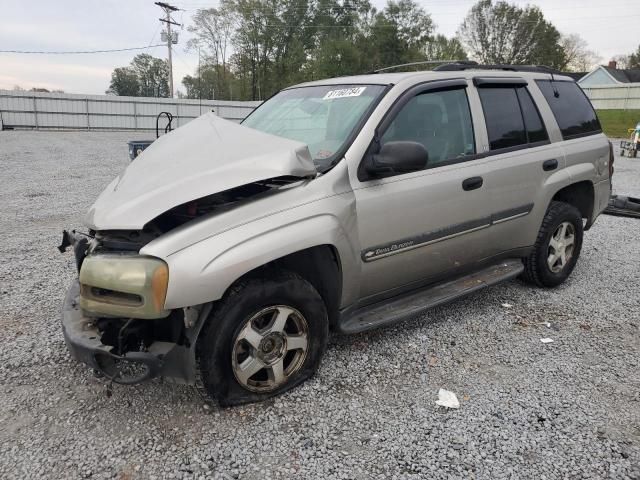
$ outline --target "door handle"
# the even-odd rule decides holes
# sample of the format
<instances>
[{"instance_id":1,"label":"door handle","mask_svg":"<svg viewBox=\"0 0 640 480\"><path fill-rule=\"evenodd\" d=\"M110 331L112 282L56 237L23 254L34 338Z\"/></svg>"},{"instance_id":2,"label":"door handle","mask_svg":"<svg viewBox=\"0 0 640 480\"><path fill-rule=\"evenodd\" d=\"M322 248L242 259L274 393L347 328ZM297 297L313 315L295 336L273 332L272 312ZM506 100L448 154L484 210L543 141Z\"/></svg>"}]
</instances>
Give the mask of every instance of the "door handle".
<instances>
[{"instance_id":1,"label":"door handle","mask_svg":"<svg viewBox=\"0 0 640 480\"><path fill-rule=\"evenodd\" d=\"M481 177L473 177L466 179L462 182L462 186L463 190L468 191L480 188L483 184L483 178Z\"/></svg>"},{"instance_id":2,"label":"door handle","mask_svg":"<svg viewBox=\"0 0 640 480\"><path fill-rule=\"evenodd\" d=\"M555 169L558 167L558 163L557 159L551 159L543 162L543 170L546 171L550 171Z\"/></svg>"}]
</instances>

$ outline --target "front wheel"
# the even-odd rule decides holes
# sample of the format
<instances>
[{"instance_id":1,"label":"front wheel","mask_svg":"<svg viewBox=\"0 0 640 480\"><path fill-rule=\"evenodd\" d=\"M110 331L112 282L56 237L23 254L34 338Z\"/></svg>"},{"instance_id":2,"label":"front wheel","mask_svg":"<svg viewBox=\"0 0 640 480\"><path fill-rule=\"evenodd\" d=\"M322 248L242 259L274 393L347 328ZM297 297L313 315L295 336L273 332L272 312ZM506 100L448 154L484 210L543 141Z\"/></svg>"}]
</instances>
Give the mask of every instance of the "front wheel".
<instances>
[{"instance_id":1,"label":"front wheel","mask_svg":"<svg viewBox=\"0 0 640 480\"><path fill-rule=\"evenodd\" d=\"M259 401L287 391L310 377L318 368L328 337L328 322L326 308L322 299L313 286L303 278L293 273L284 271L266 271L261 275L237 282L215 308L198 340L197 351L199 372L198 385L209 401L215 397L223 407Z\"/></svg>"},{"instance_id":2,"label":"front wheel","mask_svg":"<svg viewBox=\"0 0 640 480\"><path fill-rule=\"evenodd\" d=\"M583 225L580 212L573 206L563 202L553 201L545 214L534 248L529 257L523 260L525 268L522 276L524 280L542 287L554 287L564 282L574 269L580 254L583 237Z\"/></svg>"}]
</instances>

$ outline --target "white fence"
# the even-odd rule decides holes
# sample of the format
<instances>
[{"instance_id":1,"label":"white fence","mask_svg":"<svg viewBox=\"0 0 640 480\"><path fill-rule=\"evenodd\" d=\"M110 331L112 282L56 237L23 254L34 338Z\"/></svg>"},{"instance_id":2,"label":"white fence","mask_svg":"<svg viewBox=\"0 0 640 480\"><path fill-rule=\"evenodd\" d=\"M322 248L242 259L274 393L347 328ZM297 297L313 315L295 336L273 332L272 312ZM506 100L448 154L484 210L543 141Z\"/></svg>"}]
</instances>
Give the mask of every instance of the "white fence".
<instances>
[{"instance_id":1,"label":"white fence","mask_svg":"<svg viewBox=\"0 0 640 480\"><path fill-rule=\"evenodd\" d=\"M615 85L597 86L583 87L583 89L591 101L595 109L622 109L627 110L636 109L640 109L640 83L632 83L625 85Z\"/></svg>"},{"instance_id":2,"label":"white fence","mask_svg":"<svg viewBox=\"0 0 640 480\"><path fill-rule=\"evenodd\" d=\"M217 115L230 120L239 121L246 117L260 102L246 102L138 97L95 95L87 95L0 90L0 129L23 128L42 129L107 130L156 130L156 116L161 112L170 112L173 116L172 128L176 128L209 111L213 110ZM167 122L163 119L160 124L162 129Z\"/></svg>"}]
</instances>

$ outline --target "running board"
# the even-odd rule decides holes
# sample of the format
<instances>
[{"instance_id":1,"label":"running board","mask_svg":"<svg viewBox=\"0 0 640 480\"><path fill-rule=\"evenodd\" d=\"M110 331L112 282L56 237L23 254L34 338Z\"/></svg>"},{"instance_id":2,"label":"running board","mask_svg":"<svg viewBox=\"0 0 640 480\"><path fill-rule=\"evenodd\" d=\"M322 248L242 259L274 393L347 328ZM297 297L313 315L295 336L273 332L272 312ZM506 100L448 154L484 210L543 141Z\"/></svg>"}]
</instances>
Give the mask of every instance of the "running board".
<instances>
[{"instance_id":1,"label":"running board","mask_svg":"<svg viewBox=\"0 0 640 480\"><path fill-rule=\"evenodd\" d=\"M403 321L430 308L449 302L483 288L514 278L524 271L524 267L521 259L510 259L448 282L436 284L420 291L408 293L393 299L371 305L357 310L347 317L341 319L338 325L338 331L347 334L357 333Z\"/></svg>"}]
</instances>

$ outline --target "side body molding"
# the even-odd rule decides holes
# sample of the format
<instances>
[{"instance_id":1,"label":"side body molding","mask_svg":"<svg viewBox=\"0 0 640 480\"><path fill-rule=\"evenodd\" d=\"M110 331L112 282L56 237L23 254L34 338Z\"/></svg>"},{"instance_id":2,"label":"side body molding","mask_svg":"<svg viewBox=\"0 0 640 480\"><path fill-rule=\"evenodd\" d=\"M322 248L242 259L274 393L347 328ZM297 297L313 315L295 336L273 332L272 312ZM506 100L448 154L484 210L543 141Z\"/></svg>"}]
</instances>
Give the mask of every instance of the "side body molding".
<instances>
[{"instance_id":1,"label":"side body molding","mask_svg":"<svg viewBox=\"0 0 640 480\"><path fill-rule=\"evenodd\" d=\"M241 276L272 261L308 248L324 245L331 245L338 251L343 284L342 303L351 303L358 294L357 288L360 269L358 252L360 246L352 244L355 235L347 230L355 227L353 196L350 192L324 199L321 203L327 209L311 204L292 209L251 222L202 240L188 247L165 256L160 255L169 265L169 285L164 308L171 309L200 304L220 299L228 288ZM153 248L144 248L145 253L154 255ZM332 211L336 213L317 213L321 211Z\"/></svg>"}]
</instances>

